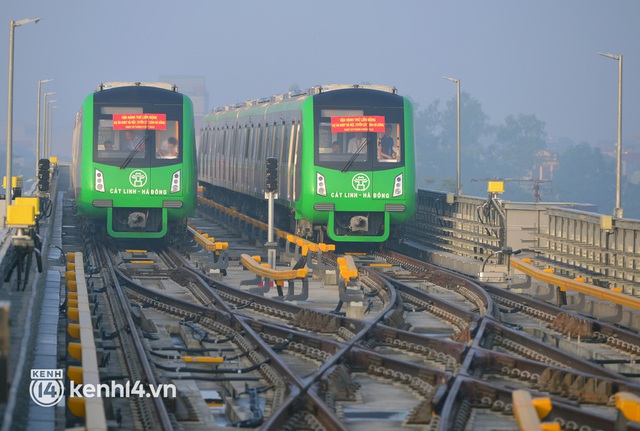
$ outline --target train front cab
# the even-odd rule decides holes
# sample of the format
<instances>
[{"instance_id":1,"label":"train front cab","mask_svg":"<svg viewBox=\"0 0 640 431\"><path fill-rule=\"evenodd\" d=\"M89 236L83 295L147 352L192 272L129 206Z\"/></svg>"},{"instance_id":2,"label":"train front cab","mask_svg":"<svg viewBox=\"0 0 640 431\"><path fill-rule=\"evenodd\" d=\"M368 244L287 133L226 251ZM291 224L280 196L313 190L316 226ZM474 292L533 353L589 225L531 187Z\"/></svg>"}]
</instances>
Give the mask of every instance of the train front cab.
<instances>
[{"instance_id":1,"label":"train front cab","mask_svg":"<svg viewBox=\"0 0 640 431\"><path fill-rule=\"evenodd\" d=\"M361 90L354 92L350 90L335 91L333 97L328 97L331 93L316 96L314 111L314 178L305 177L314 183L314 219L327 225L327 234L335 242L382 242L388 239L393 226L401 224L413 215L415 184L412 109L410 103L400 96L388 93Z\"/></svg>"},{"instance_id":2,"label":"train front cab","mask_svg":"<svg viewBox=\"0 0 640 431\"><path fill-rule=\"evenodd\" d=\"M193 126L191 121L183 122L182 95L175 94L180 103L167 104L158 109L154 104L130 106L124 103L96 103L93 141L93 172L84 172L92 176L94 195L91 205L105 216L108 235L118 238L162 238L167 234L169 221L185 219L195 207L195 160L193 140ZM184 163L192 159L194 163Z\"/></svg>"}]
</instances>

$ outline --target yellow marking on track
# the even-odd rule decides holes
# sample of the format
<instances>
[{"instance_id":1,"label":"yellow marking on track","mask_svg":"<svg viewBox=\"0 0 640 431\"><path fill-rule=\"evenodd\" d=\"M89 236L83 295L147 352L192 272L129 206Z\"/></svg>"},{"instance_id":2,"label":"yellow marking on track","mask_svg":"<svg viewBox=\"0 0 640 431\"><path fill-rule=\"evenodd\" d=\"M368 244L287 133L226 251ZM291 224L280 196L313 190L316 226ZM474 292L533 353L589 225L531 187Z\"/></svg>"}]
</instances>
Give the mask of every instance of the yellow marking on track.
<instances>
[{"instance_id":1,"label":"yellow marking on track","mask_svg":"<svg viewBox=\"0 0 640 431\"><path fill-rule=\"evenodd\" d=\"M130 249L126 249L125 252L134 253L147 253L147 250Z\"/></svg>"},{"instance_id":2,"label":"yellow marking on track","mask_svg":"<svg viewBox=\"0 0 640 431\"><path fill-rule=\"evenodd\" d=\"M206 357L188 356L182 356L181 359L185 362L207 363L223 363L225 358L221 357L212 357L204 356Z\"/></svg>"},{"instance_id":3,"label":"yellow marking on track","mask_svg":"<svg viewBox=\"0 0 640 431\"><path fill-rule=\"evenodd\" d=\"M127 263L136 264L153 264L156 262L153 260L132 260Z\"/></svg>"}]
</instances>

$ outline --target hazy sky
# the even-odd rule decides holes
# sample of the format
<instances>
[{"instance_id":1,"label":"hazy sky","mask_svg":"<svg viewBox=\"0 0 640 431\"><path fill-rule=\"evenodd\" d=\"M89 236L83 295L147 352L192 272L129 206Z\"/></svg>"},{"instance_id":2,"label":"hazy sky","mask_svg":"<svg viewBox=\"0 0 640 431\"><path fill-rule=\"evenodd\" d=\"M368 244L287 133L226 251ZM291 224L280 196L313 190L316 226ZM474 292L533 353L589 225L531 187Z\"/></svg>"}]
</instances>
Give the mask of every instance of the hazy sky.
<instances>
[{"instance_id":1,"label":"hazy sky","mask_svg":"<svg viewBox=\"0 0 640 431\"><path fill-rule=\"evenodd\" d=\"M37 81L49 78L56 80L43 86L43 91L54 91L59 108L54 113L54 152L65 153L70 149L74 117L84 97L104 81L156 81L162 75L204 75L210 99L210 108L285 92L295 83L302 88L328 83L374 83L395 86L401 94L411 97L421 110L438 98L443 102L455 97L455 85L441 78L447 76L461 79L461 88L480 102L491 123L500 124L508 114L533 114L546 123L546 132L553 137L569 137L577 141L616 140L618 62L595 54L599 51L624 55L623 138L640 137L640 0L595 1L591 0L410 1L352 0L229 1L203 0L112 0L100 2L88 0L5 0L0 10L0 57L4 66L0 71L0 144L6 140L9 21L41 17L41 22L15 28L14 93L14 123L35 128L37 107Z\"/></svg>"}]
</instances>

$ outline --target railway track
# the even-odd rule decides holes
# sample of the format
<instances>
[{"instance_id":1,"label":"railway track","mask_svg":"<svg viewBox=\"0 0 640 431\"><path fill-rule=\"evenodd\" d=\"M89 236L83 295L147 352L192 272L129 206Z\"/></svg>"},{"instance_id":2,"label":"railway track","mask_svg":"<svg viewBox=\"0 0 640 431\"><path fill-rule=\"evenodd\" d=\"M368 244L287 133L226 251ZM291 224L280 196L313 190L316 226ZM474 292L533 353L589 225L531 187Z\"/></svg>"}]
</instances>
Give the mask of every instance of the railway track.
<instances>
[{"instance_id":1,"label":"railway track","mask_svg":"<svg viewBox=\"0 0 640 431\"><path fill-rule=\"evenodd\" d=\"M512 397L513 389L525 389L535 396L549 397L554 408L548 418L566 429L613 430L618 412L612 404L614 394L621 391L640 393L633 356L640 344L635 334L508 291L475 282L390 251L353 257L359 267L358 279L364 296L373 304L363 319L349 318L336 311L334 306L312 295L308 301L281 301L237 284L238 278L251 279L232 256L226 277L207 273L190 259L200 252L178 244L177 249L159 249L152 252L99 249L88 252L101 272L104 300L120 298L108 334L118 333L115 348L127 367L137 364L140 371L126 370L129 379L140 378L150 385L164 383L178 386L177 398L160 402L133 400L128 407L133 425L186 429L212 425L273 429L383 429L466 430L516 427ZM197 220L205 228L214 230L246 252L254 247L228 228ZM220 394L217 407L206 395L212 393ZM134 354L124 350L125 343L139 347ZM122 410L122 399L112 405ZM322 259L336 258L325 253Z\"/></svg>"}]
</instances>

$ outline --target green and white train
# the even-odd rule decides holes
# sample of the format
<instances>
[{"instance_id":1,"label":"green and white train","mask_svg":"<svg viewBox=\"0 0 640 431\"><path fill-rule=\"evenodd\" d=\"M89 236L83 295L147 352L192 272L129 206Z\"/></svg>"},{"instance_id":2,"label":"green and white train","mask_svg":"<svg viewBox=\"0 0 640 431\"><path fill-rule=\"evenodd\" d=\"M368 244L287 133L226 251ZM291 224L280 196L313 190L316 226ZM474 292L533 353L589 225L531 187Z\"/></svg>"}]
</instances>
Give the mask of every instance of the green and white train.
<instances>
[{"instance_id":1,"label":"green and white train","mask_svg":"<svg viewBox=\"0 0 640 431\"><path fill-rule=\"evenodd\" d=\"M268 211L265 197L266 159L274 156L278 161L278 183L276 205L276 225L304 237L326 242L382 242L388 239L393 230L401 226L414 215L415 207L415 156L412 103L398 94L395 88L373 85L325 85L216 109L203 118L198 155L199 172L198 181L204 188L205 196L226 205L237 207L240 211L265 220Z\"/></svg>"},{"instance_id":2,"label":"green and white train","mask_svg":"<svg viewBox=\"0 0 640 431\"><path fill-rule=\"evenodd\" d=\"M192 102L188 97L178 92L176 87L166 83L111 82L100 85L95 92L86 97L76 117L73 139L72 176L78 216L83 217L96 224L105 225L109 235L118 238L163 238L174 228L183 228L187 218L194 212L197 203L196 188L196 146Z\"/></svg>"}]
</instances>

